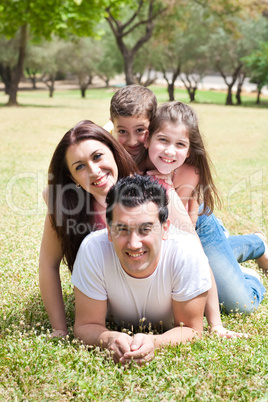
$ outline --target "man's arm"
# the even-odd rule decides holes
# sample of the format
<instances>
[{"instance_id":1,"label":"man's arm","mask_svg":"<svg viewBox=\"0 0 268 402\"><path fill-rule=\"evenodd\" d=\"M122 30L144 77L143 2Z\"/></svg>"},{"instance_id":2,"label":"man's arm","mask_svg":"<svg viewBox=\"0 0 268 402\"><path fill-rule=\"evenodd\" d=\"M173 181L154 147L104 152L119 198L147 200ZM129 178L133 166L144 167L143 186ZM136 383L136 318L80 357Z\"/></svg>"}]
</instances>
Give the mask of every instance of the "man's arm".
<instances>
[{"instance_id":1,"label":"man's arm","mask_svg":"<svg viewBox=\"0 0 268 402\"><path fill-rule=\"evenodd\" d=\"M130 345L134 339L125 333L114 331L109 331L105 325L107 309L107 300L96 300L88 297L75 287L74 286L75 302L75 321L74 330L75 336L79 338L88 345L98 346L109 349L113 354L113 358L115 362L119 362L123 355L128 351L130 351Z\"/></svg>"},{"instance_id":2,"label":"man's arm","mask_svg":"<svg viewBox=\"0 0 268 402\"><path fill-rule=\"evenodd\" d=\"M121 361L123 364L129 361L134 360L141 364L152 359L154 355L154 350L164 345L170 344L174 345L187 342L195 337L200 337L203 330L203 318L205 306L207 298L207 292L206 292L188 301L182 302L173 301L174 328L171 329L162 334L154 335L138 334L134 335L132 343L130 347L131 351L125 353Z\"/></svg>"}]
</instances>

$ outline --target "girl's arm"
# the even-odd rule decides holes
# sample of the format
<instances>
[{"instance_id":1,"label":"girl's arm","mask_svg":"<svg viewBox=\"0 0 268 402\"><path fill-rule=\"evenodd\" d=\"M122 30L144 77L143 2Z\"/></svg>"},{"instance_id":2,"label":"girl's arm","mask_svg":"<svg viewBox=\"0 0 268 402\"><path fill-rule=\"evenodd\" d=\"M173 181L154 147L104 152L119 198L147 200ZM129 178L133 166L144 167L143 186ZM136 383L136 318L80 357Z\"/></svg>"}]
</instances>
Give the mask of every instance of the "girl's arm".
<instances>
[{"instance_id":1,"label":"girl's arm","mask_svg":"<svg viewBox=\"0 0 268 402\"><path fill-rule=\"evenodd\" d=\"M59 270L62 257L62 251L60 242L52 226L48 215L46 215L42 240L41 245L39 259L39 283L41 294L45 308L48 314L53 331L52 336L64 336L68 333L61 287L60 274Z\"/></svg>"},{"instance_id":2,"label":"girl's arm","mask_svg":"<svg viewBox=\"0 0 268 402\"><path fill-rule=\"evenodd\" d=\"M185 164L175 170L173 177L173 184L177 192L183 203L187 209L189 215L192 222L195 228L198 217L199 207L195 194L200 178L194 167L186 164Z\"/></svg>"},{"instance_id":3,"label":"girl's arm","mask_svg":"<svg viewBox=\"0 0 268 402\"><path fill-rule=\"evenodd\" d=\"M197 236L195 229L195 224L193 224L191 220L183 202L174 187L172 180L172 173L169 175L162 174L155 170L147 171L147 174L151 176L152 178L156 178L160 184L162 184L165 188L167 192L169 199L169 206L168 204L169 212L169 218L172 224L179 229L184 231L189 232Z\"/></svg>"}]
</instances>

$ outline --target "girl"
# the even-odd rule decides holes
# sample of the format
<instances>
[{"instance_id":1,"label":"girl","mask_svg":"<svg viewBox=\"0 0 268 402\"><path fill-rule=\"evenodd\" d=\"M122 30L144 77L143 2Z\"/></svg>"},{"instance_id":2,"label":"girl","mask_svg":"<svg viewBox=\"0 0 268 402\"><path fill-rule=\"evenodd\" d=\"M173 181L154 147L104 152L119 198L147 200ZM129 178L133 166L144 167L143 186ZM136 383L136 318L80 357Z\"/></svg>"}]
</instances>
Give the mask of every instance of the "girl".
<instances>
[{"instance_id":1,"label":"girl","mask_svg":"<svg viewBox=\"0 0 268 402\"><path fill-rule=\"evenodd\" d=\"M206 152L200 133L196 114L189 106L180 102L170 102L161 105L149 126L149 132L144 144L148 151L147 157L138 166L148 173L157 177L167 187L175 189L188 211L190 217L200 239L216 280L220 302L228 313L234 311L249 313L256 309L263 298L265 290L259 279L259 275L253 270L242 267L237 263L255 258L261 268L268 269L268 253L265 249L265 243L259 234L239 236L230 236L226 238L225 231L212 213L215 204L220 205L219 195L213 182L210 167L210 161Z\"/></svg>"}]
</instances>

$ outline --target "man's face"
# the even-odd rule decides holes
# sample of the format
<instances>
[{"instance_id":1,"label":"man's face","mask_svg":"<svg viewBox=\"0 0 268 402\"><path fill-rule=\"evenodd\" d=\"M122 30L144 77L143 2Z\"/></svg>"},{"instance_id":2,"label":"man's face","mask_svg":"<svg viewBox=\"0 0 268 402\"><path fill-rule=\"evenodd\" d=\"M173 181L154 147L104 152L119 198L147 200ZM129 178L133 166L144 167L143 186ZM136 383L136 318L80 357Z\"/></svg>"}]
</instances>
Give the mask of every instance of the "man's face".
<instances>
[{"instance_id":1,"label":"man's face","mask_svg":"<svg viewBox=\"0 0 268 402\"><path fill-rule=\"evenodd\" d=\"M139 155L144 149L145 135L148 133L149 121L147 118L142 116L138 117L137 116L131 117L123 117L119 115L115 117L113 122L114 126L114 131L116 135L118 141L132 157Z\"/></svg>"},{"instance_id":2,"label":"man's face","mask_svg":"<svg viewBox=\"0 0 268 402\"><path fill-rule=\"evenodd\" d=\"M122 266L126 273L135 278L145 278L151 275L156 268L160 257L162 240L166 240L168 235L169 221L161 225L158 216L158 207L154 202L149 202L135 207L126 207L120 204L116 204L113 210L112 226L108 228L108 238L113 244L116 253Z\"/></svg>"}]
</instances>

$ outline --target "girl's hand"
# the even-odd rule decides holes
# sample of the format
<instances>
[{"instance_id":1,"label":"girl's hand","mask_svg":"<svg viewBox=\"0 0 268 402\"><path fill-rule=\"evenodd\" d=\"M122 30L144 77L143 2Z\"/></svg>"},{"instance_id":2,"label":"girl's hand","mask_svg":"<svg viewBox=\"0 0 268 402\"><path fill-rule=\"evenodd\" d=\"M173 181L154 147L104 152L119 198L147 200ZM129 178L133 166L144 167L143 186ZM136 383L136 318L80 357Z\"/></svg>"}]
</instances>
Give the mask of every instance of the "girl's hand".
<instances>
[{"instance_id":1,"label":"girl's hand","mask_svg":"<svg viewBox=\"0 0 268 402\"><path fill-rule=\"evenodd\" d=\"M224 328L222 324L219 324L214 326L210 329L210 333L215 333L219 336L229 338L243 337L248 338L249 336L249 335L245 333L241 333L233 331L228 330L225 328Z\"/></svg>"},{"instance_id":2,"label":"girl's hand","mask_svg":"<svg viewBox=\"0 0 268 402\"><path fill-rule=\"evenodd\" d=\"M147 174L156 178L164 182L169 186L172 186L173 188L173 184L172 180L173 172L172 172L168 174L162 174L157 170L149 170L151 171L147 171Z\"/></svg>"},{"instance_id":3,"label":"girl's hand","mask_svg":"<svg viewBox=\"0 0 268 402\"><path fill-rule=\"evenodd\" d=\"M166 190L168 195L170 194L171 190L175 189L172 182L172 173L168 174L161 174L159 171L155 170L150 170L152 171L147 171L147 174L158 180L159 184L161 184Z\"/></svg>"}]
</instances>

